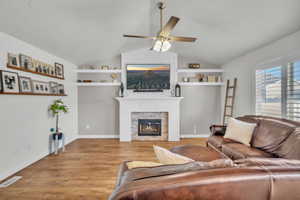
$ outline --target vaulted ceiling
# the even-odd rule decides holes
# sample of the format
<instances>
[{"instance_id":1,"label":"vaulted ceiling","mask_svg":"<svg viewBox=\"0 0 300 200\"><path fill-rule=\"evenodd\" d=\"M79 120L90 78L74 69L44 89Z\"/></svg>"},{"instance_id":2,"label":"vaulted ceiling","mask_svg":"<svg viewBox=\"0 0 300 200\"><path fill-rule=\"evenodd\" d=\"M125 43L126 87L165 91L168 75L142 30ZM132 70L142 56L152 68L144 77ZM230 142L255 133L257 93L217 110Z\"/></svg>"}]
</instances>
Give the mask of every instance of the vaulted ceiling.
<instances>
[{"instance_id":1,"label":"vaulted ceiling","mask_svg":"<svg viewBox=\"0 0 300 200\"><path fill-rule=\"evenodd\" d=\"M0 0L0 31L5 32L79 65L84 64L99 63L117 56L122 52L139 48L151 47L152 42L147 40L123 38L124 33L131 34L152 35L157 33L159 28L159 13L156 6L158 0ZM173 35L198 37L197 42L193 44L187 43L177 43L173 44L172 50L186 57L195 58L211 64L221 65L237 57L257 48L279 39L300 29L300 0L184 0L167 0L166 20L172 15L182 19L174 30Z\"/></svg>"}]
</instances>

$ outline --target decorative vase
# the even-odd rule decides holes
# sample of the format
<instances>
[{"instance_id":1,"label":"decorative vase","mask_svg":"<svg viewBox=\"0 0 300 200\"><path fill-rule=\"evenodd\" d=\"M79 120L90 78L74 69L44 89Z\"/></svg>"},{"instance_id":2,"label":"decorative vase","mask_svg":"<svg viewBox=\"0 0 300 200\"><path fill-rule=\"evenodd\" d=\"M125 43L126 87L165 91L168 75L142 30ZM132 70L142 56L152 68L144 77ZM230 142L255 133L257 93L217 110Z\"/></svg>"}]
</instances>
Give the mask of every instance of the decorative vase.
<instances>
[{"instance_id":1,"label":"decorative vase","mask_svg":"<svg viewBox=\"0 0 300 200\"><path fill-rule=\"evenodd\" d=\"M175 97L181 97L181 88L179 84L176 84L175 89Z\"/></svg>"},{"instance_id":2,"label":"decorative vase","mask_svg":"<svg viewBox=\"0 0 300 200\"><path fill-rule=\"evenodd\" d=\"M122 82L121 83L119 90L119 95L120 97L124 97L124 86Z\"/></svg>"}]
</instances>

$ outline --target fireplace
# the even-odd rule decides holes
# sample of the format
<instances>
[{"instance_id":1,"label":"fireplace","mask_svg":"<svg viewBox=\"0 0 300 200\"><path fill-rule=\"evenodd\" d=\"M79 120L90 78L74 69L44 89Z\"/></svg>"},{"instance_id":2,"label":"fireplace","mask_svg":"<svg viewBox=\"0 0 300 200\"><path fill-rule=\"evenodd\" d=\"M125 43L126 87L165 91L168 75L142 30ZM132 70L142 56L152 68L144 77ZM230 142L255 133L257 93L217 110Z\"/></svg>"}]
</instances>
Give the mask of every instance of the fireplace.
<instances>
[{"instance_id":1,"label":"fireplace","mask_svg":"<svg viewBox=\"0 0 300 200\"><path fill-rule=\"evenodd\" d=\"M138 136L160 136L162 135L161 130L162 120L160 119L138 119Z\"/></svg>"}]
</instances>

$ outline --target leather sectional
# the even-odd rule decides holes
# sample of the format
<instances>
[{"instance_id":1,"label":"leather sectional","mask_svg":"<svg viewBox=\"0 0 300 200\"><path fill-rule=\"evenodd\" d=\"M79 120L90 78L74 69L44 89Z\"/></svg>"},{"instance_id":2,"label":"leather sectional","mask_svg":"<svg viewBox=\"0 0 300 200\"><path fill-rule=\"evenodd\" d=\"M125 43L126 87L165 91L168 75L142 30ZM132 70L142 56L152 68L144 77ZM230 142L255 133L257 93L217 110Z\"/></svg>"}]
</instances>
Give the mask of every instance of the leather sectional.
<instances>
[{"instance_id":1,"label":"leather sectional","mask_svg":"<svg viewBox=\"0 0 300 200\"><path fill-rule=\"evenodd\" d=\"M296 200L300 199L300 123L293 121L271 117L255 116L244 116L236 118L243 121L257 124L251 143L251 147L236 142L232 140L223 138L226 127L219 127L220 130L215 129L207 142L207 150L200 146L187 145L173 148L171 151L191 158L196 161L185 164L143 168L139 168L128 170L126 162L122 164L119 173L117 184L115 190L109 199L114 200L158 200L162 199L175 200L281 200L285 199L292 200ZM216 162L208 162L208 161L225 158Z\"/></svg>"}]
</instances>

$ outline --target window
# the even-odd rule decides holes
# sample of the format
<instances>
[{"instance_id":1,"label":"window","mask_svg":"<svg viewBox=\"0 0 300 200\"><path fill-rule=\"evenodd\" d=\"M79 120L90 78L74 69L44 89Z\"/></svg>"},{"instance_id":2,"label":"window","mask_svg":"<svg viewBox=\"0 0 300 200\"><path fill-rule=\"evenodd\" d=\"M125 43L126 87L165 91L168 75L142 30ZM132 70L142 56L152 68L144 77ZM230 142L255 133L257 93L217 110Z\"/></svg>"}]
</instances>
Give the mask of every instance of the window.
<instances>
[{"instance_id":1,"label":"window","mask_svg":"<svg viewBox=\"0 0 300 200\"><path fill-rule=\"evenodd\" d=\"M290 63L285 66L279 66L261 70L256 70L256 114L287 118L293 120L300 120L300 61L298 62Z\"/></svg>"},{"instance_id":2,"label":"window","mask_svg":"<svg viewBox=\"0 0 300 200\"><path fill-rule=\"evenodd\" d=\"M296 62L294 63L290 63L287 68L287 106L287 118L293 120L300 120L300 62Z\"/></svg>"},{"instance_id":3,"label":"window","mask_svg":"<svg viewBox=\"0 0 300 200\"><path fill-rule=\"evenodd\" d=\"M281 109L281 91L282 67L273 67L273 68L262 70L257 70L256 73L256 113L259 115L267 115L272 116L281 117L282 110Z\"/></svg>"}]
</instances>

